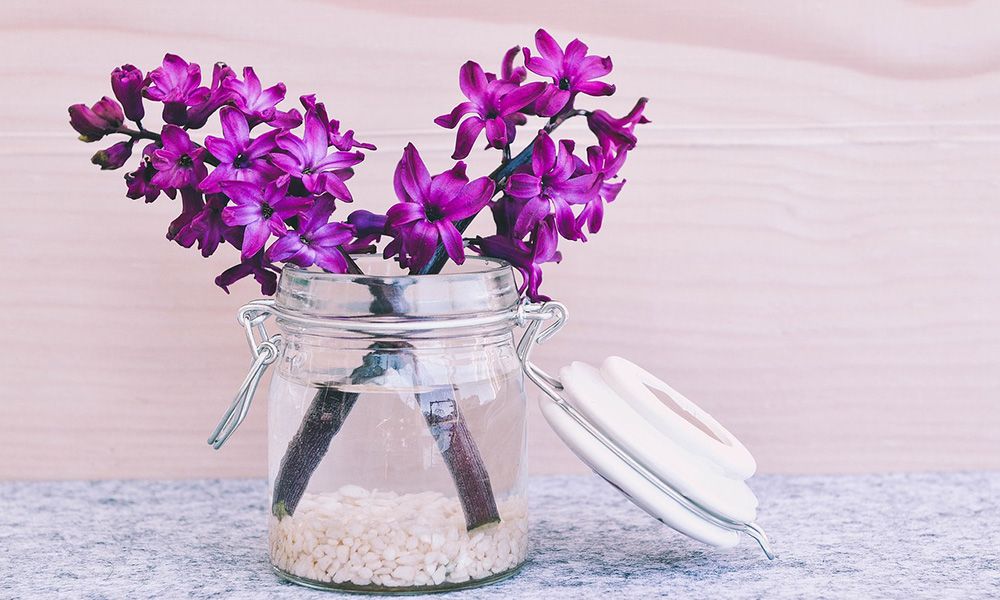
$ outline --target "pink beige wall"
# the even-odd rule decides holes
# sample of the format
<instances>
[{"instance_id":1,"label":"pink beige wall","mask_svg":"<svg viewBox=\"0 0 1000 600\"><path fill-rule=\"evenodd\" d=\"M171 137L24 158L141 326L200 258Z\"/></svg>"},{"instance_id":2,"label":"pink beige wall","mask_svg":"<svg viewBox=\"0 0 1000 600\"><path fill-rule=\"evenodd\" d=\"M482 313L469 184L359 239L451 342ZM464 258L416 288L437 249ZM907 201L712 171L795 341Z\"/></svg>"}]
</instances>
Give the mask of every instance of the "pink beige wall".
<instances>
[{"instance_id":1,"label":"pink beige wall","mask_svg":"<svg viewBox=\"0 0 1000 600\"><path fill-rule=\"evenodd\" d=\"M766 2L410 2L174 2L160 14L140 2L4 2L0 26L0 178L3 182L0 242L5 286L0 296L0 478L258 476L264 473L264 410L261 402L225 451L213 452L203 442L249 362L233 311L257 292L247 283L226 297L210 282L230 261L223 251L208 261L163 240L165 226L179 208L165 199L148 206L123 198L120 175L99 173L87 161L96 146L77 143L66 122L66 106L107 94L107 72L121 61L151 67L169 50L204 63L253 64L265 80L284 79L292 97L315 89L339 117L379 145L353 183L358 201L383 208L392 196L390 172L405 141L415 140L434 169L445 166L453 137L430 121L458 101L457 67L469 57L494 66L503 51L544 24L561 40L579 34L596 52L614 55L619 94L606 104L620 113L639 95L649 96L651 118L626 173L629 183L607 216L605 229L584 247L566 247L564 264L549 270L547 291L570 306L572 323L538 354L546 366L619 354L638 360L701 403L745 440L766 473L1000 468L1000 27L1000 3L984 1ZM532 467L539 472L582 471L532 411Z\"/></svg>"}]
</instances>

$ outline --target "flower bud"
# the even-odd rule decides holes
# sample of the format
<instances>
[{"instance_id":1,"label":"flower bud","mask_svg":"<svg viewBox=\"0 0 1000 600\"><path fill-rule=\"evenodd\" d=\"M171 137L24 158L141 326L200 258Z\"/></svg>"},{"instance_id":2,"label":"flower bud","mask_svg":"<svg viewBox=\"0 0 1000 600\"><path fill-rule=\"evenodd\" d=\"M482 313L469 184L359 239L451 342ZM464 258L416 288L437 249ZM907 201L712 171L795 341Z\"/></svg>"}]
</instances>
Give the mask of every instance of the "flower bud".
<instances>
[{"instance_id":1,"label":"flower bud","mask_svg":"<svg viewBox=\"0 0 1000 600\"><path fill-rule=\"evenodd\" d=\"M105 122L94 111L83 104L75 104L69 107L70 123L73 128L80 134L80 139L85 142L91 142L99 140L106 134Z\"/></svg>"},{"instance_id":2,"label":"flower bud","mask_svg":"<svg viewBox=\"0 0 1000 600\"><path fill-rule=\"evenodd\" d=\"M105 96L92 107L93 112L100 118L104 120L106 129L116 129L124 123L125 117L121 106L114 100Z\"/></svg>"},{"instance_id":3,"label":"flower bud","mask_svg":"<svg viewBox=\"0 0 1000 600\"><path fill-rule=\"evenodd\" d=\"M130 64L126 64L114 69L111 75L111 85L115 96L123 107L125 116L134 121L140 121L144 116L144 110L141 93L145 78L141 70Z\"/></svg>"},{"instance_id":4,"label":"flower bud","mask_svg":"<svg viewBox=\"0 0 1000 600\"><path fill-rule=\"evenodd\" d=\"M91 160L93 164L100 166L102 170L113 170L122 167L132 154L132 143L123 141L111 146L94 154Z\"/></svg>"}]
</instances>

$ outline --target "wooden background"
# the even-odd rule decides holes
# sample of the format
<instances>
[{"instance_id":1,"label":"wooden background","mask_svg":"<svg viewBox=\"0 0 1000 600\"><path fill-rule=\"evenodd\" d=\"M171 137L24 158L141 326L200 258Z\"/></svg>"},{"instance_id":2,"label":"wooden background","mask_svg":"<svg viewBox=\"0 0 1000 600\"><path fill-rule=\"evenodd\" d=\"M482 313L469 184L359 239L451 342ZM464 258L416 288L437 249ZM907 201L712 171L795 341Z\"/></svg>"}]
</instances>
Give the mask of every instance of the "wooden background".
<instances>
[{"instance_id":1,"label":"wooden background","mask_svg":"<svg viewBox=\"0 0 1000 600\"><path fill-rule=\"evenodd\" d=\"M81 145L67 124L66 106L108 94L107 73L123 61L150 68L169 50L201 63L253 64L265 81L286 80L291 98L315 89L339 118L381 147L361 168L352 188L359 202L382 208L392 196L390 172L406 140L416 141L433 169L445 168L453 137L430 122L458 102L457 69L468 57L494 68L507 46L529 43L536 26L545 25L563 42L578 34L598 53L614 55L619 93L601 105L620 114L640 95L650 96L650 124L627 167L628 186L607 215L605 229L586 246L564 245L565 261L547 272L546 290L572 308L572 323L538 354L545 366L618 354L638 360L704 406L744 440L765 472L836 472L1000 468L1000 27L1000 3L949 1L602 2L337 2L171 2L169 7L138 2L5 2L0 27L0 178L3 182L0 239L5 288L0 296L0 478L261 476L265 471L263 402L223 452L210 451L204 440L245 372L249 359L233 311L257 293L251 284L237 285L231 297L214 288L212 278L232 262L227 250L207 261L162 239L179 206L163 198L150 206L124 199L120 173L99 173L87 160L102 144ZM536 473L584 469L560 446L533 408L530 460Z\"/></svg>"}]
</instances>

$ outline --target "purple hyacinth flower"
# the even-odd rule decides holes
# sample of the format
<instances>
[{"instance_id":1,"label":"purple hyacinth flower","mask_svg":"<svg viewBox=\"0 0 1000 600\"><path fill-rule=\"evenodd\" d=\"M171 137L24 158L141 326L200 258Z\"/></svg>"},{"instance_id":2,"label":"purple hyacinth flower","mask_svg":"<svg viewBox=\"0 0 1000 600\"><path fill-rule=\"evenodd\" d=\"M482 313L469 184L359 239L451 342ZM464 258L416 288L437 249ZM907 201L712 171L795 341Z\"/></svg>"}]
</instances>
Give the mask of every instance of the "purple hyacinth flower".
<instances>
[{"instance_id":1,"label":"purple hyacinth flower","mask_svg":"<svg viewBox=\"0 0 1000 600\"><path fill-rule=\"evenodd\" d=\"M311 208L300 217L300 226L282 235L267 251L267 258L273 262L288 262L304 268L314 264L329 272L344 273L348 270L347 260L337 247L348 242L354 237L353 227L337 222L328 222L334 210L334 201L327 197L321 197L316 200Z\"/></svg>"},{"instance_id":2,"label":"purple hyacinth flower","mask_svg":"<svg viewBox=\"0 0 1000 600\"><path fill-rule=\"evenodd\" d=\"M111 74L111 85L115 96L122 106L126 117L133 121L139 122L145 115L142 99L142 90L146 77L140 69L130 64L126 64L114 69Z\"/></svg>"},{"instance_id":3,"label":"purple hyacinth flower","mask_svg":"<svg viewBox=\"0 0 1000 600\"><path fill-rule=\"evenodd\" d=\"M643 124L651 122L642 114L647 102L647 98L641 98L627 115L621 118L615 118L605 111L601 110L596 110L588 114L587 119L588 126L597 138L600 146L605 153L613 151L630 150L634 148L637 142L634 132L636 124Z\"/></svg>"},{"instance_id":4,"label":"purple hyacinth flower","mask_svg":"<svg viewBox=\"0 0 1000 600\"><path fill-rule=\"evenodd\" d=\"M215 283L228 294L230 285L248 276L252 276L260 284L262 294L270 296L276 292L277 286L277 274L281 271L266 260L262 250L250 257L245 258L238 264L226 270L215 279Z\"/></svg>"},{"instance_id":5,"label":"purple hyacinth flower","mask_svg":"<svg viewBox=\"0 0 1000 600\"><path fill-rule=\"evenodd\" d=\"M164 189L177 189L187 187L195 187L207 175L207 168L204 162L205 149L192 142L187 132L175 125L164 125L161 135L163 147L153 152L152 164L158 171L150 181Z\"/></svg>"},{"instance_id":6,"label":"purple hyacinth flower","mask_svg":"<svg viewBox=\"0 0 1000 600\"><path fill-rule=\"evenodd\" d=\"M545 30L539 29L535 36L536 46L541 56L532 56L528 48L524 49L525 62L527 69L541 76L551 77L553 82L535 104L536 113L547 117L555 115L568 105L572 106L571 100L578 92L593 96L606 96L614 93L616 86L593 80L606 75L612 70L612 58L587 55L588 47L578 39L571 41L564 50L559 45Z\"/></svg>"},{"instance_id":7,"label":"purple hyacinth flower","mask_svg":"<svg viewBox=\"0 0 1000 600\"><path fill-rule=\"evenodd\" d=\"M187 128L200 128L204 126L211 115L231 100L233 92L226 87L225 82L236 76L233 70L222 62L214 64L212 84L204 98L187 108Z\"/></svg>"},{"instance_id":8,"label":"purple hyacinth flower","mask_svg":"<svg viewBox=\"0 0 1000 600\"><path fill-rule=\"evenodd\" d=\"M249 135L250 131L246 118L238 109L227 107L221 111L220 117L224 138L206 136L205 143L207 149L220 163L199 185L200 189L207 192L216 192L221 190L220 183L224 181L245 181L261 185L266 181L276 178L281 171L268 162L266 155L276 147L275 139L280 130L274 129L252 140Z\"/></svg>"},{"instance_id":9,"label":"purple hyacinth flower","mask_svg":"<svg viewBox=\"0 0 1000 600\"><path fill-rule=\"evenodd\" d=\"M524 293L531 301L542 302L550 300L548 296L541 294L539 290L543 276L541 264L548 262L560 262L562 257L557 248L557 237L553 217L549 216L537 225L535 230L527 242L501 234L485 237L478 237L470 241L469 246L479 254L508 261L522 276L522 283L519 287L519 293Z\"/></svg>"},{"instance_id":10,"label":"purple hyacinth flower","mask_svg":"<svg viewBox=\"0 0 1000 600\"><path fill-rule=\"evenodd\" d=\"M242 247L242 257L246 258L254 255L264 246L271 235L282 236L286 231L285 220L295 216L309 206L310 199L306 197L287 196L288 180L286 176L276 181L269 183L264 187L249 182L235 181L222 182L221 186L224 192L235 202L236 206L227 206L223 211L223 220L227 225L244 227Z\"/></svg>"},{"instance_id":11,"label":"purple hyacinth flower","mask_svg":"<svg viewBox=\"0 0 1000 600\"><path fill-rule=\"evenodd\" d=\"M200 87L201 77L200 65L189 63L179 56L167 53L164 57L162 66L150 72L148 78L151 84L142 91L146 98L164 103L163 118L167 123L182 126L187 124L187 107L203 102L210 94L209 88Z\"/></svg>"},{"instance_id":12,"label":"purple hyacinth flower","mask_svg":"<svg viewBox=\"0 0 1000 600\"><path fill-rule=\"evenodd\" d=\"M182 209L180 214L169 224L166 236L167 239L175 241L183 247L190 247L194 242L194 238L189 241L185 237L181 237L181 233L188 227L196 215L200 213L204 206L204 199L202 194L193 188L185 188L180 190Z\"/></svg>"},{"instance_id":13,"label":"purple hyacinth flower","mask_svg":"<svg viewBox=\"0 0 1000 600\"><path fill-rule=\"evenodd\" d=\"M279 115L275 106L284 99L286 92L286 86L280 82L264 90L260 81L252 67L244 67L242 81L235 77L228 79L225 83L225 87L233 93L233 104L245 114L252 123L269 122Z\"/></svg>"},{"instance_id":14,"label":"purple hyacinth flower","mask_svg":"<svg viewBox=\"0 0 1000 600\"><path fill-rule=\"evenodd\" d=\"M489 80L479 64L469 61L460 68L459 86L469 101L458 104L449 114L437 117L434 123L449 129L454 128L461 120L457 135L455 148L452 158L457 160L467 157L480 133L485 129L487 138L492 147L503 148L514 140L517 124L523 123L523 116L518 112L537 98L546 88L546 84L538 82L520 86L516 83L500 79ZM475 113L463 121L462 117L469 113Z\"/></svg>"},{"instance_id":15,"label":"purple hyacinth flower","mask_svg":"<svg viewBox=\"0 0 1000 600\"><path fill-rule=\"evenodd\" d=\"M373 151L377 149L375 145L354 140L354 130L348 130L342 134L340 131L340 122L329 118L323 103L318 103L314 94L300 96L300 100L307 113L313 111L322 122L327 123L327 127L329 135L329 144L342 151L348 151L354 148L361 148Z\"/></svg>"},{"instance_id":16,"label":"purple hyacinth flower","mask_svg":"<svg viewBox=\"0 0 1000 600\"><path fill-rule=\"evenodd\" d=\"M577 217L576 225L581 234L581 239L586 240L582 233L585 226L591 234L597 233L602 226L604 210L604 203L614 202L626 180L614 181L626 159L627 151L623 149L616 154L609 155L597 146L592 146L587 149L588 163L578 162L577 173L600 173L601 181L596 195L584 207Z\"/></svg>"},{"instance_id":17,"label":"purple hyacinth flower","mask_svg":"<svg viewBox=\"0 0 1000 600\"><path fill-rule=\"evenodd\" d=\"M116 143L109 147L94 154L91 159L92 163L101 167L102 170L110 170L117 169L123 166L131 156L133 147L133 141L122 141Z\"/></svg>"},{"instance_id":18,"label":"purple hyacinth flower","mask_svg":"<svg viewBox=\"0 0 1000 600\"><path fill-rule=\"evenodd\" d=\"M270 160L275 166L292 176L301 178L303 185L310 193L317 194L328 193L336 198L349 202L354 200L344 181L342 170L348 169L364 160L364 153L337 151L329 153L329 136L326 123L313 111L306 113L304 137L300 138L291 132L284 132L277 136L276 143L283 153L272 153Z\"/></svg>"},{"instance_id":19,"label":"purple hyacinth flower","mask_svg":"<svg viewBox=\"0 0 1000 600\"><path fill-rule=\"evenodd\" d=\"M580 239L571 205L588 203L597 194L601 181L597 173L576 173L577 162L573 154L574 144L569 140L560 140L558 156L554 142L543 130L535 141L530 166L525 172L515 173L509 178L506 191L510 196L527 201L518 215L514 228L515 237L522 238L549 214L554 214L559 233L568 240Z\"/></svg>"},{"instance_id":20,"label":"purple hyacinth flower","mask_svg":"<svg viewBox=\"0 0 1000 600\"><path fill-rule=\"evenodd\" d=\"M79 139L85 142L98 141L107 134L112 132L123 124L125 117L121 106L114 100L105 96L91 107L81 104L75 104L69 107L70 125L80 134Z\"/></svg>"},{"instance_id":21,"label":"purple hyacinth flower","mask_svg":"<svg viewBox=\"0 0 1000 600\"><path fill-rule=\"evenodd\" d=\"M203 257L212 255L230 232L231 227L225 223L221 214L229 202L229 198L222 194L208 194L201 205L176 234L175 241L185 247L191 247L196 241ZM182 198L185 193L182 189Z\"/></svg>"},{"instance_id":22,"label":"purple hyacinth flower","mask_svg":"<svg viewBox=\"0 0 1000 600\"><path fill-rule=\"evenodd\" d=\"M157 175L157 169L152 165L153 154L158 148L155 143L150 143L143 150L140 164L136 171L125 174L127 189L126 197L133 199L145 198L145 203L151 203L158 197L161 191L165 192L172 200L176 195L176 189L169 189L165 190L151 180Z\"/></svg>"},{"instance_id":23,"label":"purple hyacinth flower","mask_svg":"<svg viewBox=\"0 0 1000 600\"><path fill-rule=\"evenodd\" d=\"M345 251L351 253L372 252L376 249L374 245L386 234L387 216L361 209L353 212L347 217L347 223L354 228L354 239L343 245Z\"/></svg>"},{"instance_id":24,"label":"purple hyacinth flower","mask_svg":"<svg viewBox=\"0 0 1000 600\"><path fill-rule=\"evenodd\" d=\"M488 203L494 192L494 182L486 176L470 182L465 173L466 164L459 162L452 169L431 177L416 148L410 143L396 169L394 183L396 194L401 202L390 207L387 213L387 228L397 236L386 248L386 257L399 253L401 265L419 269L428 263L440 241L451 259L461 265L464 261L464 252L461 235L453 222L475 215Z\"/></svg>"}]
</instances>

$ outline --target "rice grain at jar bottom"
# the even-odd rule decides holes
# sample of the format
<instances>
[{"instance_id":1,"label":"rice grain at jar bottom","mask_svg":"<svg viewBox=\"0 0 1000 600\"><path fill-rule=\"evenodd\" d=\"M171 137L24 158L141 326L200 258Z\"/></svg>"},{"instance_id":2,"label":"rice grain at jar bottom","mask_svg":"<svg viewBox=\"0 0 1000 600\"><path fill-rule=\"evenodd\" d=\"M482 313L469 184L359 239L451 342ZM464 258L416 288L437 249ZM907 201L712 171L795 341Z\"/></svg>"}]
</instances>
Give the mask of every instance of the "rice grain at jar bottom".
<instances>
[{"instance_id":1,"label":"rice grain at jar bottom","mask_svg":"<svg viewBox=\"0 0 1000 600\"><path fill-rule=\"evenodd\" d=\"M340 275L286 267L281 276L273 308L281 335L280 352L269 390L270 560L277 573L291 581L314 587L376 592L435 591L475 586L501 579L515 573L527 558L528 520L525 492L525 401L521 367L513 345L519 297L511 268L501 261L473 258L438 275L409 276L388 261L359 258L364 275Z\"/></svg>"}]
</instances>

